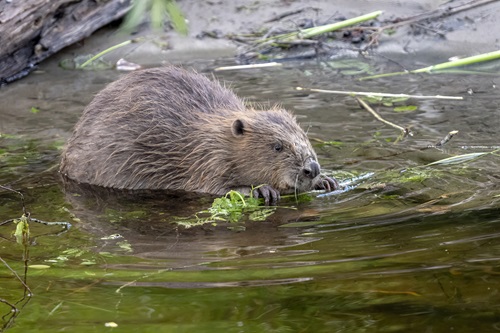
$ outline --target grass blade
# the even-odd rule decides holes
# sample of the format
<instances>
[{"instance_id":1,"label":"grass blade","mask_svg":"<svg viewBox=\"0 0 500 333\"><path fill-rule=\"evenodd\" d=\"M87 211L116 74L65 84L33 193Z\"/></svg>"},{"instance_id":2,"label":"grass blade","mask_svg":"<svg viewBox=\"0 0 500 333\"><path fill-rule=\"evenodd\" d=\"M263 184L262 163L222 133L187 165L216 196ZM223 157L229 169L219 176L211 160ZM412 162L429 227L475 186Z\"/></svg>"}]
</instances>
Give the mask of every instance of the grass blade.
<instances>
[{"instance_id":1,"label":"grass blade","mask_svg":"<svg viewBox=\"0 0 500 333\"><path fill-rule=\"evenodd\" d=\"M186 36L188 33L188 26L187 26L185 18L177 4L174 0L170 0L166 2L166 10L170 18L172 24L175 30L180 34Z\"/></svg>"},{"instance_id":2,"label":"grass blade","mask_svg":"<svg viewBox=\"0 0 500 333\"><path fill-rule=\"evenodd\" d=\"M381 10L363 15L335 23L301 30L297 35L298 38L305 39L310 38L325 33L334 31L350 26L369 20L373 19L377 17L383 13Z\"/></svg>"},{"instance_id":3,"label":"grass blade","mask_svg":"<svg viewBox=\"0 0 500 333\"><path fill-rule=\"evenodd\" d=\"M496 51L478 55L456 60L451 61L415 70L411 71L411 73L416 73L431 72L435 70L441 70L456 67L464 66L477 63L482 62L493 60L500 58L500 50Z\"/></svg>"},{"instance_id":4,"label":"grass blade","mask_svg":"<svg viewBox=\"0 0 500 333\"><path fill-rule=\"evenodd\" d=\"M429 73L441 70L474 64L493 60L500 59L500 50L482 54L461 59L446 62L414 70L402 72L387 73L376 75L363 77L358 80L367 80L377 78L393 76L406 74L423 73Z\"/></svg>"},{"instance_id":5,"label":"grass blade","mask_svg":"<svg viewBox=\"0 0 500 333\"><path fill-rule=\"evenodd\" d=\"M316 27L306 29L295 32L278 35L260 40L256 42L256 44L270 42L288 42L300 39L307 39L325 33L334 31L366 21L377 17L384 12L381 11L377 11L349 19L343 21Z\"/></svg>"},{"instance_id":6,"label":"grass blade","mask_svg":"<svg viewBox=\"0 0 500 333\"><path fill-rule=\"evenodd\" d=\"M428 164L425 166L440 165L449 165L458 164L474 160L488 154L491 154L491 152L481 152L477 153L472 153L460 155L455 156L443 159Z\"/></svg>"}]
</instances>

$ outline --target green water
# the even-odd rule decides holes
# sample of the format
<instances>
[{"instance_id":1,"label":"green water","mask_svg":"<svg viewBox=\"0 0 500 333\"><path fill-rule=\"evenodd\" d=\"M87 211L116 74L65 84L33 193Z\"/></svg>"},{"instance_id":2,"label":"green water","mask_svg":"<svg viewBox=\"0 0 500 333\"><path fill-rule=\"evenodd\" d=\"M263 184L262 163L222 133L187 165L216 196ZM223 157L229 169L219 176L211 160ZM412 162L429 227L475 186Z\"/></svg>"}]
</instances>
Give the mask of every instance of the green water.
<instances>
[{"instance_id":1,"label":"green water","mask_svg":"<svg viewBox=\"0 0 500 333\"><path fill-rule=\"evenodd\" d=\"M68 221L72 226L67 232L59 225L30 224L31 244L26 248L16 243L11 222L0 226L0 256L30 287L34 296L26 297L23 285L2 262L0 269L1 324L11 332L96 332L118 330L125 332L486 332L500 331L500 179L498 154L460 165L416 168L451 155L494 150L499 143L500 114L496 77L446 75L405 77L361 83L321 64L292 64L277 69L218 74L221 80L230 81L237 93L251 101L279 102L296 113L312 139L341 142L337 145L315 144L323 167L341 178L351 173L375 172L375 176L355 190L329 198L315 198L298 204L290 197L267 221L209 225L185 230L172 223L175 216L187 216L210 206L211 197L128 197L115 193L84 194L63 185L57 173L59 150L84 107L97 91L120 74L113 72L68 72L48 66L45 71L0 90L0 133L0 183L22 192L32 217L44 221ZM378 107L378 111L389 120L412 128L415 137L393 144L399 133L360 109L352 97L295 92L294 86L325 87L332 89L451 95L465 96L464 101L410 101L419 107L415 112L394 113L391 108ZM19 195L0 189L0 222L19 217L23 214ZM455 128L461 132L443 150L425 149ZM27 271L22 257L27 249L30 256ZM217 64L204 64L200 70L207 72ZM18 312L12 313L7 303L17 306ZM41 110L37 113L29 112L33 106ZM478 93L466 94L471 86Z\"/></svg>"}]
</instances>

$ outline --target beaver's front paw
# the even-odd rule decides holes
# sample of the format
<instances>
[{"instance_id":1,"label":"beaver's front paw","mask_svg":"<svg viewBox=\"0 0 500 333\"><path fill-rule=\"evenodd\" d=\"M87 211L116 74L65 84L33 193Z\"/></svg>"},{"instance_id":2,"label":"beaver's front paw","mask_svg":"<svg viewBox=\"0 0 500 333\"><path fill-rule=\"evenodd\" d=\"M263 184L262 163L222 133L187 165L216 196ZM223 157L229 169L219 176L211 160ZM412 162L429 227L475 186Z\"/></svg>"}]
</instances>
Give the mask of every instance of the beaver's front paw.
<instances>
[{"instance_id":1,"label":"beaver's front paw","mask_svg":"<svg viewBox=\"0 0 500 333\"><path fill-rule=\"evenodd\" d=\"M315 189L318 190L325 190L328 192L334 191L339 189L340 187L338 181L334 178L323 176L321 180L316 184Z\"/></svg>"},{"instance_id":2,"label":"beaver's front paw","mask_svg":"<svg viewBox=\"0 0 500 333\"><path fill-rule=\"evenodd\" d=\"M260 197L264 199L265 203L265 205L276 205L280 198L280 193L272 187L268 185L261 185L253 190L253 197L258 198Z\"/></svg>"}]
</instances>

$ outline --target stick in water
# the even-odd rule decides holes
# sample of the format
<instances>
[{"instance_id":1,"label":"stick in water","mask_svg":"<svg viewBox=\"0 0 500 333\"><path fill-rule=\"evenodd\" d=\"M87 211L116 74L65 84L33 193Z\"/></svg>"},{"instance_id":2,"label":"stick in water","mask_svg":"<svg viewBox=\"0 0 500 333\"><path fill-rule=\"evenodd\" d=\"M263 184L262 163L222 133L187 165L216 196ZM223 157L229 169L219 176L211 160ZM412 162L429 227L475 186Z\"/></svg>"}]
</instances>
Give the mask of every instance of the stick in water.
<instances>
[{"instance_id":1,"label":"stick in water","mask_svg":"<svg viewBox=\"0 0 500 333\"><path fill-rule=\"evenodd\" d=\"M453 138L459 131L458 130L454 130L452 131L451 131L441 140L437 143L435 145L436 148L439 148L443 146Z\"/></svg>"},{"instance_id":2,"label":"stick in water","mask_svg":"<svg viewBox=\"0 0 500 333\"><path fill-rule=\"evenodd\" d=\"M214 71L237 70L248 69L264 68L269 67L275 67L282 66L282 64L281 63L273 62L269 62L271 63L252 64L248 65L244 65L228 66L215 68Z\"/></svg>"},{"instance_id":3,"label":"stick in water","mask_svg":"<svg viewBox=\"0 0 500 333\"><path fill-rule=\"evenodd\" d=\"M376 112L366 103L361 99L359 97L355 97L359 104L369 112L378 120L388 125L401 131L404 137L409 136L413 136L413 133L408 129L410 128L404 128L400 126L388 121L384 119Z\"/></svg>"},{"instance_id":4,"label":"stick in water","mask_svg":"<svg viewBox=\"0 0 500 333\"><path fill-rule=\"evenodd\" d=\"M426 99L440 99L459 100L463 100L463 96L448 96L436 95L432 96L420 95L396 94L387 93L367 92L344 91L328 90L310 88L296 87L296 90L303 91L307 91L325 93L344 95L357 96L380 97L390 97L403 98Z\"/></svg>"}]
</instances>

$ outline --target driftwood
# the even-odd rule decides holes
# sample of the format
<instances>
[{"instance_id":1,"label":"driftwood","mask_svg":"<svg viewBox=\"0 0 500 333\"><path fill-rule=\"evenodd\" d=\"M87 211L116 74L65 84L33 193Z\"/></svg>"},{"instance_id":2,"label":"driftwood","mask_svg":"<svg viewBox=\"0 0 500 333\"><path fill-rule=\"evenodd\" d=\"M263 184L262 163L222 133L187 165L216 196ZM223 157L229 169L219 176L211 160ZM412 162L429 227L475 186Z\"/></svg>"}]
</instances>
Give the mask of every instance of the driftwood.
<instances>
[{"instance_id":1,"label":"driftwood","mask_svg":"<svg viewBox=\"0 0 500 333\"><path fill-rule=\"evenodd\" d=\"M26 1L6 0L0 2L0 85L12 82L30 73L38 63L62 49L88 36L101 27L123 16L130 8L131 0L32 0Z\"/></svg>"}]
</instances>

